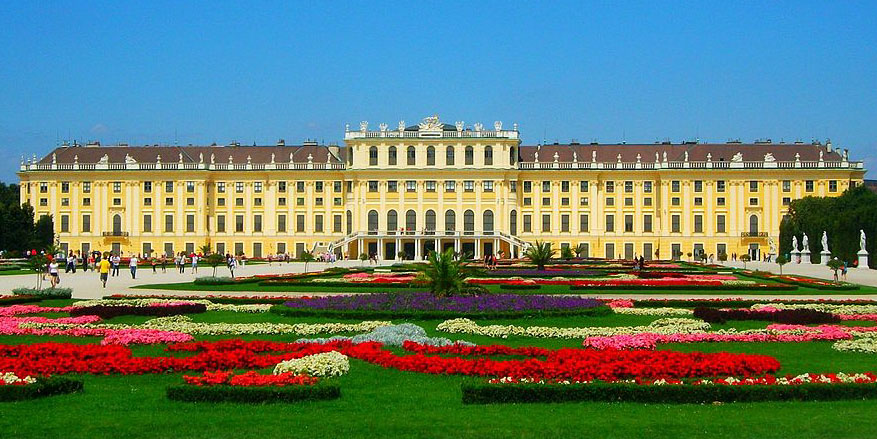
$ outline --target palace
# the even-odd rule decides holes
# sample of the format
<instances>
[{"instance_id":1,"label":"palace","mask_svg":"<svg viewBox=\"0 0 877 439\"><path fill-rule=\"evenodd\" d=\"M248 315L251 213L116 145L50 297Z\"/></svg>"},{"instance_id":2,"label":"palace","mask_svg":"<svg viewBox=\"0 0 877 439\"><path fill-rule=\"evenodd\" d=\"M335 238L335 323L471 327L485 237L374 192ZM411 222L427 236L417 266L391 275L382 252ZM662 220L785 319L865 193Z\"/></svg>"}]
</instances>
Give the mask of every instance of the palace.
<instances>
[{"instance_id":1,"label":"palace","mask_svg":"<svg viewBox=\"0 0 877 439\"><path fill-rule=\"evenodd\" d=\"M343 146L317 144L261 146L102 146L97 144L60 146L42 159L34 158L20 164L21 201L32 204L37 215L53 215L59 246L81 252L94 250L144 254L192 252L208 243L215 251L258 257L273 254L331 251L354 258L365 252L383 259L420 259L434 249L452 248L476 257L499 251L514 257L535 240L551 241L555 247L578 248L582 256L604 258L678 258L690 254L769 253L778 239L780 223L791 200L809 196L835 196L864 181L864 163L849 160L847 151L834 148L831 143L741 143L569 144L522 145L516 123L510 130L497 121L490 130L482 125L443 124L436 115L410 127L401 121L396 130L383 123L374 131L363 121L357 130L345 129Z\"/></svg>"}]
</instances>

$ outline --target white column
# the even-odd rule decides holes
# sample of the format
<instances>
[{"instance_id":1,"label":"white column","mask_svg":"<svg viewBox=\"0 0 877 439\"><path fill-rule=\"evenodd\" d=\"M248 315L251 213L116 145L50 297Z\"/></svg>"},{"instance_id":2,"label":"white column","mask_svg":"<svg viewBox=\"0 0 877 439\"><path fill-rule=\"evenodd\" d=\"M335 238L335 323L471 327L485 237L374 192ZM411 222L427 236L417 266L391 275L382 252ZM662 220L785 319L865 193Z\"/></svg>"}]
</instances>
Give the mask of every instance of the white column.
<instances>
[{"instance_id":1,"label":"white column","mask_svg":"<svg viewBox=\"0 0 877 439\"><path fill-rule=\"evenodd\" d=\"M480 259L481 255L481 240L476 238L475 241L475 245L474 258L476 259Z\"/></svg>"},{"instance_id":2,"label":"white column","mask_svg":"<svg viewBox=\"0 0 877 439\"><path fill-rule=\"evenodd\" d=\"M379 238L378 241L377 259L382 260L385 251L383 238Z\"/></svg>"},{"instance_id":3,"label":"white column","mask_svg":"<svg viewBox=\"0 0 877 439\"><path fill-rule=\"evenodd\" d=\"M415 252L414 259L417 260L421 260L422 258L422 254L421 256L422 251L421 247L422 243L420 238L415 238Z\"/></svg>"},{"instance_id":4,"label":"white column","mask_svg":"<svg viewBox=\"0 0 877 439\"><path fill-rule=\"evenodd\" d=\"M401 250L401 240L398 238L396 238L395 243L395 248L394 250L396 254L394 255L394 259L396 260L400 260L399 259L398 255Z\"/></svg>"}]
</instances>

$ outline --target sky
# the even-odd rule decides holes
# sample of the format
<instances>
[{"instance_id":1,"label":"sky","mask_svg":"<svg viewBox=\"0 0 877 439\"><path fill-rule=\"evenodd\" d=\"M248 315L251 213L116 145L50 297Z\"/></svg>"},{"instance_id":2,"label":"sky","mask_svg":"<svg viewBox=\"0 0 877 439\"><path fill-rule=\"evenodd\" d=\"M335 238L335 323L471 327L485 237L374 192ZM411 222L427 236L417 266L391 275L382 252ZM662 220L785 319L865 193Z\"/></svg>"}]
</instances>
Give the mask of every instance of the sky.
<instances>
[{"instance_id":1,"label":"sky","mask_svg":"<svg viewBox=\"0 0 877 439\"><path fill-rule=\"evenodd\" d=\"M62 140L141 144L249 144L300 143L306 139L341 143L345 124L358 128L360 120L395 127L402 118L409 124L436 113L446 122L518 123L524 143L581 141L606 143L702 140L830 140L870 168L877 166L877 1L753 1L497 2L255 1L152 1L144 2L110 1L10 1L0 3L0 181L15 182L21 155L46 155Z\"/></svg>"}]
</instances>

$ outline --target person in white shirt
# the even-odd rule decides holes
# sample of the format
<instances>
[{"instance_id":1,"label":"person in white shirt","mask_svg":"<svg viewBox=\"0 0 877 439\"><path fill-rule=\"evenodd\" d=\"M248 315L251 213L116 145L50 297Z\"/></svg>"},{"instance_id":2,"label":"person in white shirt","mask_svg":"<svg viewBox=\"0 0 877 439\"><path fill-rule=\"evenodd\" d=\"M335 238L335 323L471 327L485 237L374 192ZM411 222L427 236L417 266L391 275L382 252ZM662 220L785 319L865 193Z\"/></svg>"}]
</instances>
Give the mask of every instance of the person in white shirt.
<instances>
[{"instance_id":1,"label":"person in white shirt","mask_svg":"<svg viewBox=\"0 0 877 439\"><path fill-rule=\"evenodd\" d=\"M193 273L197 273L198 269L198 266L199 258L198 254L192 254L191 258L191 262Z\"/></svg>"},{"instance_id":2,"label":"person in white shirt","mask_svg":"<svg viewBox=\"0 0 877 439\"><path fill-rule=\"evenodd\" d=\"M117 254L116 254L111 257L112 269L112 276L118 276L119 272L119 268L121 261L121 257Z\"/></svg>"},{"instance_id":3,"label":"person in white shirt","mask_svg":"<svg viewBox=\"0 0 877 439\"><path fill-rule=\"evenodd\" d=\"M129 266L132 278L132 279L136 279L136 273L139 260L136 255L132 255L130 258L129 262Z\"/></svg>"},{"instance_id":4,"label":"person in white shirt","mask_svg":"<svg viewBox=\"0 0 877 439\"><path fill-rule=\"evenodd\" d=\"M58 268L58 264L56 260L52 260L50 264L48 269L50 277L51 283L52 288L56 287L60 280Z\"/></svg>"}]
</instances>

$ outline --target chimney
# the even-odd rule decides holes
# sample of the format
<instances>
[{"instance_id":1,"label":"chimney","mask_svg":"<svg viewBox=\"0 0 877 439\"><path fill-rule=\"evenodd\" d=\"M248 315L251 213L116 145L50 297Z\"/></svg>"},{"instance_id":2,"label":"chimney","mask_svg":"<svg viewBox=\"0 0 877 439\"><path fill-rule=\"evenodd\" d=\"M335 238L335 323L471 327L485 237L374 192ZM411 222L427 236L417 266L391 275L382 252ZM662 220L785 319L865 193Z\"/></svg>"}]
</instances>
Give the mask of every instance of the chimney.
<instances>
[{"instance_id":1,"label":"chimney","mask_svg":"<svg viewBox=\"0 0 877 439\"><path fill-rule=\"evenodd\" d=\"M277 142L276 146L281 147L285 146L285 140L283 139L279 139Z\"/></svg>"}]
</instances>

